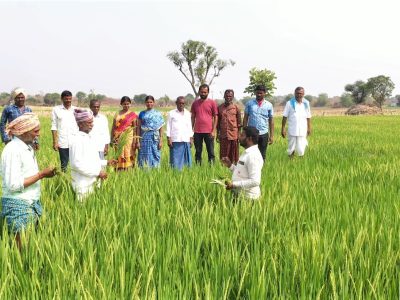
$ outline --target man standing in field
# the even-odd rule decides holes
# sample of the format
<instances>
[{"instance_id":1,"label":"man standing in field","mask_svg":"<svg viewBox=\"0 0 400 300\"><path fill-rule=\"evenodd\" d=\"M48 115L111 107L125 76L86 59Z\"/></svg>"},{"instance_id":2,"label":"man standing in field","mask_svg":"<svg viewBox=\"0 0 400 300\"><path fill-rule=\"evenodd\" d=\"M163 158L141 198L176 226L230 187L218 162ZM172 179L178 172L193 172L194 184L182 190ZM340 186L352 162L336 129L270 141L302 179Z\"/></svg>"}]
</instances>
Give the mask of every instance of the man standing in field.
<instances>
[{"instance_id":1,"label":"man standing in field","mask_svg":"<svg viewBox=\"0 0 400 300\"><path fill-rule=\"evenodd\" d=\"M308 100L304 99L304 88L298 86L295 90L295 97L289 100L286 104L283 113L281 132L282 137L285 138L286 134L285 125L288 120L288 149L287 151L290 158L294 158L293 157L296 151L299 156L304 156L306 146L308 145L307 136L311 135L311 117L310 104Z\"/></svg>"},{"instance_id":2,"label":"man standing in field","mask_svg":"<svg viewBox=\"0 0 400 300\"><path fill-rule=\"evenodd\" d=\"M11 141L11 138L7 135L5 130L6 124L11 122L18 117L27 112L32 112L31 108L25 106L25 101L26 95L25 91L21 88L15 88L11 93L11 97L14 101L14 104L7 106L3 111L1 116L0 127L1 137L2 141L6 144Z\"/></svg>"},{"instance_id":3,"label":"man standing in field","mask_svg":"<svg viewBox=\"0 0 400 300\"><path fill-rule=\"evenodd\" d=\"M35 138L39 137L40 131L40 125L38 117L32 113L25 113L8 124L6 131L7 135L11 140L5 147L1 155L2 196L2 216L6 221L8 225L8 229L14 233L17 246L21 250L21 241L20 232L27 228L30 223L37 223L39 218L42 214L42 208L40 200L40 179L52 177L56 174L55 168L49 167L39 171L38 166L32 144Z\"/></svg>"},{"instance_id":4,"label":"man standing in field","mask_svg":"<svg viewBox=\"0 0 400 300\"><path fill-rule=\"evenodd\" d=\"M217 123L218 121L218 111L216 103L214 100L208 98L209 90L209 86L206 84L204 84L199 87L199 96L200 98L194 101L191 107L191 117L194 134L195 156L196 163L201 164L202 157L203 141L204 139L208 155L208 159L209 163L213 163L215 159L214 150L214 141Z\"/></svg>"},{"instance_id":5,"label":"man standing in field","mask_svg":"<svg viewBox=\"0 0 400 300\"><path fill-rule=\"evenodd\" d=\"M237 165L233 164L228 157L222 158L222 163L229 168L233 173L232 178L232 182L226 184L226 189L234 192L235 196L242 194L247 198L254 200L258 199L261 194L260 186L261 180L261 172L263 164L263 159L257 145L259 138L259 131L254 127L244 127L240 135L239 140L240 145L245 148L245 152L240 156Z\"/></svg>"},{"instance_id":6,"label":"man standing in field","mask_svg":"<svg viewBox=\"0 0 400 300\"><path fill-rule=\"evenodd\" d=\"M98 178L102 180L107 178L107 173L101 169L109 163L105 160L101 160L98 153L98 147L89 134L93 127L93 115L91 111L80 109L74 109L74 115L80 131L71 139L69 147L69 154L71 165L72 187L76 194L78 201L82 202L93 190L93 188ZM113 164L115 162L110 160L109 164Z\"/></svg>"},{"instance_id":7,"label":"man standing in field","mask_svg":"<svg viewBox=\"0 0 400 300\"><path fill-rule=\"evenodd\" d=\"M217 140L220 144L220 160L224 157L228 157L232 163L237 163L239 155L239 145L238 141L241 124L241 112L238 106L233 103L234 94L233 90L227 89L224 94L225 103L221 104L218 108Z\"/></svg>"},{"instance_id":8,"label":"man standing in field","mask_svg":"<svg viewBox=\"0 0 400 300\"><path fill-rule=\"evenodd\" d=\"M110 134L107 117L99 113L101 105L99 100L95 99L92 99L89 106L93 114L93 128L90 132L90 135L98 150L100 159L104 159L107 154L110 141Z\"/></svg>"},{"instance_id":9,"label":"man standing in field","mask_svg":"<svg viewBox=\"0 0 400 300\"><path fill-rule=\"evenodd\" d=\"M72 93L69 91L63 91L61 95L62 105L55 106L52 111L52 123L51 127L53 142L53 149L59 152L59 154L61 165L61 169L64 173L68 165L69 159L69 144L72 136L78 132L78 128L73 114L75 107L71 105L72 103Z\"/></svg>"},{"instance_id":10,"label":"man standing in field","mask_svg":"<svg viewBox=\"0 0 400 300\"><path fill-rule=\"evenodd\" d=\"M185 109L185 99L183 96L179 96L176 101L176 109L172 110L168 113L166 133L167 137L168 145L170 149L170 163L172 167L182 170L183 166L191 167L192 162L191 151L191 146L193 142L193 133L191 119L191 115L189 111Z\"/></svg>"},{"instance_id":11,"label":"man standing in field","mask_svg":"<svg viewBox=\"0 0 400 300\"><path fill-rule=\"evenodd\" d=\"M259 131L259 135L258 146L262 156L265 161L266 156L267 146L273 144L274 128L273 111L273 107L271 103L264 99L266 92L266 88L262 85L258 85L255 90L256 98L251 100L246 103L244 117L243 122L243 126L251 126L257 128Z\"/></svg>"}]
</instances>

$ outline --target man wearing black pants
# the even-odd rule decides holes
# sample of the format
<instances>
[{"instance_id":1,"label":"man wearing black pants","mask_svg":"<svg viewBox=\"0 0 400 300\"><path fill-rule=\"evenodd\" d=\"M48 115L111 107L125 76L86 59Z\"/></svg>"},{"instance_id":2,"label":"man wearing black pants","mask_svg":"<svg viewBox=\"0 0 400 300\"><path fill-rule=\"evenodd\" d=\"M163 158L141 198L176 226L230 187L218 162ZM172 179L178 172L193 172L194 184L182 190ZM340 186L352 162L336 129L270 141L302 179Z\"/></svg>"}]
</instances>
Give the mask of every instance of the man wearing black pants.
<instances>
[{"instance_id":1,"label":"man wearing black pants","mask_svg":"<svg viewBox=\"0 0 400 300\"><path fill-rule=\"evenodd\" d=\"M213 99L208 99L209 89L209 85L204 84L199 87L199 94L200 98L193 102L191 109L191 117L194 134L194 143L196 152L195 157L196 163L201 164L203 141L205 142L208 155L208 162L213 163L215 159L214 150L214 140L216 131L216 127L218 122L218 112L216 103Z\"/></svg>"}]
</instances>

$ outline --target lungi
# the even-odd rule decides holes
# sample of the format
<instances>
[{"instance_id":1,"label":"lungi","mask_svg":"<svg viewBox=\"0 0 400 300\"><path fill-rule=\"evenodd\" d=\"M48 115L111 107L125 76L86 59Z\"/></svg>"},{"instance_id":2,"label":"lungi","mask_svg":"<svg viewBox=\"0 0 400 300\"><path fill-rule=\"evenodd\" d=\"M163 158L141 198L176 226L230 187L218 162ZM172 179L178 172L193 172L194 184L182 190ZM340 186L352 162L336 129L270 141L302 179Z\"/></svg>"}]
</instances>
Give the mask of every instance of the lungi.
<instances>
[{"instance_id":1,"label":"lungi","mask_svg":"<svg viewBox=\"0 0 400 300\"><path fill-rule=\"evenodd\" d=\"M192 159L191 154L190 143L188 142L174 142L173 141L172 146L170 149L170 164L171 166L180 170L185 166L190 167L192 164Z\"/></svg>"},{"instance_id":2,"label":"lungi","mask_svg":"<svg viewBox=\"0 0 400 300\"><path fill-rule=\"evenodd\" d=\"M292 154L295 150L296 152L299 156L303 156L305 152L306 146L308 145L307 138L304 136L290 136L289 134L288 139L288 151L287 149L288 155L292 155Z\"/></svg>"}]
</instances>

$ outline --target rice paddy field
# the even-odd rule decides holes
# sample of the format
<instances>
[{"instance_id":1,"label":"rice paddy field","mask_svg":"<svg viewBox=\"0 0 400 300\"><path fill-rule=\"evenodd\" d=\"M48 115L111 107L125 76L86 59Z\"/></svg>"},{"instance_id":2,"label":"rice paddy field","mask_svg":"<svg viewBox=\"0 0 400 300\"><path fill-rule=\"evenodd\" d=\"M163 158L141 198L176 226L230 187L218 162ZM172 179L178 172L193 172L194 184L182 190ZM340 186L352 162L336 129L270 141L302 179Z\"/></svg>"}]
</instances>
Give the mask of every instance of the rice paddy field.
<instances>
[{"instance_id":1,"label":"rice paddy field","mask_svg":"<svg viewBox=\"0 0 400 300\"><path fill-rule=\"evenodd\" d=\"M157 170L134 169L128 172L119 173L109 170L109 177L100 188L82 204L75 202L68 175L42 181L42 200L44 211L38 230L29 230L23 238L23 250L20 254L2 221L0 227L0 299L250 299L291 298L318 299L400 299L400 138L400 121L398 116L362 116L357 117L315 117L306 157L289 160L286 153L286 141L279 137L281 118L276 118L275 143L268 150L262 176L262 199L256 202L244 201L234 202L229 192L208 183L211 179L230 176L230 172L219 163L209 166L204 152L204 164L179 172L168 168L168 151L165 141L162 156L162 167ZM50 119L42 115L41 148L37 154L39 166L58 165L58 153L51 149Z\"/></svg>"}]
</instances>

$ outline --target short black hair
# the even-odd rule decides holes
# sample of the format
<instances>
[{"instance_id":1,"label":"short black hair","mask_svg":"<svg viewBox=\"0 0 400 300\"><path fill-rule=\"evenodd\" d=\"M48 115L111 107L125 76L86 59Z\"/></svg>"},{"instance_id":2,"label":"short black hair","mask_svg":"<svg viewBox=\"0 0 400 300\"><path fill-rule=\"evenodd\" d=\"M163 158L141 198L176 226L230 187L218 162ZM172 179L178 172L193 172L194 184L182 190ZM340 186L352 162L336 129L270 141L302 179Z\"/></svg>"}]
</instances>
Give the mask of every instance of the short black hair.
<instances>
[{"instance_id":1,"label":"short black hair","mask_svg":"<svg viewBox=\"0 0 400 300\"><path fill-rule=\"evenodd\" d=\"M145 101L149 100L150 99L154 101L155 101L154 97L152 95L148 95L147 97L146 95Z\"/></svg>"},{"instance_id":2,"label":"short black hair","mask_svg":"<svg viewBox=\"0 0 400 300\"><path fill-rule=\"evenodd\" d=\"M248 126L243 128L243 132L244 132L247 138L251 138L253 144L258 144L259 134L259 130L257 128L250 126Z\"/></svg>"},{"instance_id":3,"label":"short black hair","mask_svg":"<svg viewBox=\"0 0 400 300\"><path fill-rule=\"evenodd\" d=\"M297 88L296 86L295 92L300 91L298 90L303 90L304 92L304 88L300 86L298 86Z\"/></svg>"},{"instance_id":4,"label":"short black hair","mask_svg":"<svg viewBox=\"0 0 400 300\"><path fill-rule=\"evenodd\" d=\"M257 85L255 89L255 91L264 91L265 92L266 91L266 87L263 85Z\"/></svg>"},{"instance_id":5,"label":"short black hair","mask_svg":"<svg viewBox=\"0 0 400 300\"><path fill-rule=\"evenodd\" d=\"M100 100L96 99L91 99L89 103L89 107L93 105L94 103L99 102L100 105Z\"/></svg>"},{"instance_id":6,"label":"short black hair","mask_svg":"<svg viewBox=\"0 0 400 300\"><path fill-rule=\"evenodd\" d=\"M61 99L65 98L63 97L68 97L68 96L72 97L72 93L70 91L66 90L64 90L61 94Z\"/></svg>"},{"instance_id":7,"label":"short black hair","mask_svg":"<svg viewBox=\"0 0 400 300\"><path fill-rule=\"evenodd\" d=\"M179 96L176 98L176 102L182 99L185 100L185 97L183 96Z\"/></svg>"},{"instance_id":8,"label":"short black hair","mask_svg":"<svg viewBox=\"0 0 400 300\"><path fill-rule=\"evenodd\" d=\"M234 90L232 89L227 89L226 91L225 89L224 96L228 93L230 92L233 93L234 96Z\"/></svg>"},{"instance_id":9,"label":"short black hair","mask_svg":"<svg viewBox=\"0 0 400 300\"><path fill-rule=\"evenodd\" d=\"M208 92L209 90L209 85L207 84L203 84L199 86L199 91L204 88L207 88Z\"/></svg>"},{"instance_id":10,"label":"short black hair","mask_svg":"<svg viewBox=\"0 0 400 300\"><path fill-rule=\"evenodd\" d=\"M120 101L121 106L124 102L129 101L127 102L132 103L131 99L127 96L123 96Z\"/></svg>"}]
</instances>

